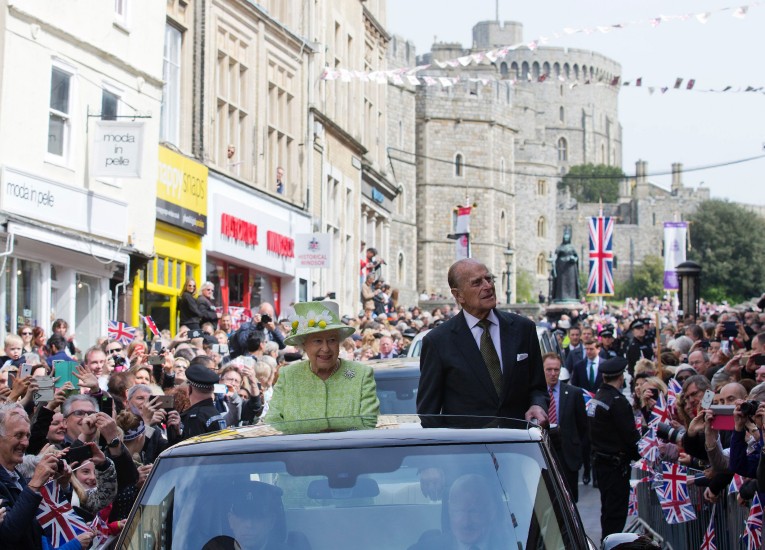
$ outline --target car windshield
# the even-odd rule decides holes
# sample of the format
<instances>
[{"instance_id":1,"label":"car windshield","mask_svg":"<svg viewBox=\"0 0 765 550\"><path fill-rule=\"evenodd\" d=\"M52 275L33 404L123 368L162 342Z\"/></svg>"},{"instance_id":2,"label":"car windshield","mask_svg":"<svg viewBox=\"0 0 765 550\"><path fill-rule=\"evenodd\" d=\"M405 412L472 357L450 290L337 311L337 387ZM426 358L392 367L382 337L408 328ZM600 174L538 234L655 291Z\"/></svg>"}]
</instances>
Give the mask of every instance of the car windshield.
<instances>
[{"instance_id":1,"label":"car windshield","mask_svg":"<svg viewBox=\"0 0 765 550\"><path fill-rule=\"evenodd\" d=\"M452 444L334 449L164 458L159 461L129 527L122 548L141 549L257 549L332 550L343 549L440 550L444 548L535 548L558 549L578 547L558 493L537 442L509 443ZM297 450L304 446L296 441Z\"/></svg>"}]
</instances>

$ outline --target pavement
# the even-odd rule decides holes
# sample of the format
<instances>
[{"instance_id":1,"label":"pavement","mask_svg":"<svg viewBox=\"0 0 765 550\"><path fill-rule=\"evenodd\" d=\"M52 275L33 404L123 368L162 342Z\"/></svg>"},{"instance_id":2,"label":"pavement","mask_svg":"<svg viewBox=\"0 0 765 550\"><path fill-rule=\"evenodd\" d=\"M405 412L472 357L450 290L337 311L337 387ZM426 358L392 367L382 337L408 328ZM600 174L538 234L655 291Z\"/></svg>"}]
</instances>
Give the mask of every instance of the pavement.
<instances>
[{"instance_id":1,"label":"pavement","mask_svg":"<svg viewBox=\"0 0 765 550\"><path fill-rule=\"evenodd\" d=\"M600 520L600 491L592 487L592 483L585 485L579 482L579 499L577 505L586 533L596 546L600 546L601 531Z\"/></svg>"}]
</instances>

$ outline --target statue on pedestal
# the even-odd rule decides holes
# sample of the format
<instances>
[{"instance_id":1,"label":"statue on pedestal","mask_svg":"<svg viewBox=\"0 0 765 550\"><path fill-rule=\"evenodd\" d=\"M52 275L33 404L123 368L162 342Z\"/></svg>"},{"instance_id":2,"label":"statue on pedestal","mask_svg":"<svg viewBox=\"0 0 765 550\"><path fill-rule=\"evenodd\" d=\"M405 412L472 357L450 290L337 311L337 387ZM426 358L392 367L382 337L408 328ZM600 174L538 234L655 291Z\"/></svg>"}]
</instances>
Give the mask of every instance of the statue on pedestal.
<instances>
[{"instance_id":1,"label":"statue on pedestal","mask_svg":"<svg viewBox=\"0 0 765 550\"><path fill-rule=\"evenodd\" d=\"M564 229L562 241L555 251L555 256L552 268L553 282L552 303L579 301L580 293L578 271L578 255L574 247L571 243L572 233L571 226L567 225Z\"/></svg>"}]
</instances>

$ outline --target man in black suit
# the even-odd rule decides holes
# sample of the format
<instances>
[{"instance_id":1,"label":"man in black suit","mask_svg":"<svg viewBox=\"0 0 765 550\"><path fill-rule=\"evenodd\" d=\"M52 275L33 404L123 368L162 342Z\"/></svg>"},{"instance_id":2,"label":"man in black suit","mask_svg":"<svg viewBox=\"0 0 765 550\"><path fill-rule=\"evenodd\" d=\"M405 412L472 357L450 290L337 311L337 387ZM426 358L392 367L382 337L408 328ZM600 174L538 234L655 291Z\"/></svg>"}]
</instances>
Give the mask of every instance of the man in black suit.
<instances>
[{"instance_id":1,"label":"man in black suit","mask_svg":"<svg viewBox=\"0 0 765 550\"><path fill-rule=\"evenodd\" d=\"M493 276L485 265L473 259L463 259L450 266L448 277L451 292L461 309L460 313L429 332L423 340L420 368L421 374L417 399L417 413L424 414L476 415L534 419L540 423L546 422L548 398L535 324L524 317L496 310L497 300Z\"/></svg>"},{"instance_id":2,"label":"man in black suit","mask_svg":"<svg viewBox=\"0 0 765 550\"><path fill-rule=\"evenodd\" d=\"M570 373L573 371L573 366L584 357L584 347L581 341L581 328L578 326L574 326L569 329L569 344L565 349L565 361L564 365Z\"/></svg>"},{"instance_id":3,"label":"man in black suit","mask_svg":"<svg viewBox=\"0 0 765 550\"><path fill-rule=\"evenodd\" d=\"M574 502L578 502L578 472L583 463L583 453L584 443L588 438L588 425L583 396L581 388L559 381L562 361L556 353L548 353L543 356L544 372L550 398L550 404L548 408L548 417L550 425L550 439L554 450L558 465L566 481Z\"/></svg>"},{"instance_id":4,"label":"man in black suit","mask_svg":"<svg viewBox=\"0 0 765 550\"><path fill-rule=\"evenodd\" d=\"M602 360L599 356L599 344L596 339L585 344L585 358L575 364L571 373L571 384L579 387L591 392L596 392L599 388L602 382L602 378L598 371L598 365Z\"/></svg>"}]
</instances>

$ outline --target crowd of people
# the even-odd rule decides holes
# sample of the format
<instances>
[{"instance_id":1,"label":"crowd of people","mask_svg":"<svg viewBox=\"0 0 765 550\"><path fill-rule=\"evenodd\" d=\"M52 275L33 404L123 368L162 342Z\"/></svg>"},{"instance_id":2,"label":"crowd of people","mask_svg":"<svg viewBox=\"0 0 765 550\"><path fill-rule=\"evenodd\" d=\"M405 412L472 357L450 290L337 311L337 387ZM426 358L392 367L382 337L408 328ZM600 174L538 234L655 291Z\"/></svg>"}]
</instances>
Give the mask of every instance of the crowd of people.
<instances>
[{"instance_id":1,"label":"crowd of people","mask_svg":"<svg viewBox=\"0 0 765 550\"><path fill-rule=\"evenodd\" d=\"M623 479L598 467L606 456L617 465L636 459L636 440L644 434L657 401L665 397L670 379L683 385L665 429L675 435L661 445L662 459L678 461L705 473L693 482L706 485L705 497L712 501L720 497L735 472L749 479L739 496L743 500L755 493L765 403L745 412L741 404L765 397L765 321L764 304L744 310L703 303L700 318L678 317L669 301L629 300L617 307L585 302L558 319L529 319L495 310L494 278L473 261L449 276L457 306L442 305L429 310L397 304L391 291L382 311L367 306L356 316L340 315L332 301L295 304L289 317L278 318L271 303L262 303L250 322L234 328L230 316L215 313L213 284L206 281L197 297L195 280L186 281L181 298L179 331L110 339L106 335L82 350L65 320L55 320L48 337L41 327L21 326L17 335L6 335L0 367L0 541L2 548L87 548L95 538L118 535L157 455L177 441L223 428L267 421L358 415L375 418L379 410L372 370L364 360L402 356L416 334L465 317L475 321L476 357L489 367L485 387L465 376L452 396L448 392L460 350L443 329L424 341L418 412L465 414L475 393L475 407L549 424L553 441L573 494L581 467L583 483L599 483L602 492L620 496ZM634 432L613 443L582 421L582 394L571 403L568 394L578 386L597 395L610 383L628 404ZM66 540L38 521L39 507L52 498L87 525L80 533ZM495 344L503 353L485 354L492 318L504 336L512 329L525 343L509 358L505 344ZM707 388L714 392L714 402L735 405L731 430L715 429L714 414L700 404ZM539 356L533 322L547 325L559 340L565 354ZM626 501L610 500L608 530L620 530L626 516ZM534 371L528 386L517 385L501 371L510 367ZM497 400L478 407L486 387L495 388ZM338 389L337 378L353 382ZM535 369L544 363L544 379ZM324 394L325 400L304 398Z\"/></svg>"}]
</instances>

